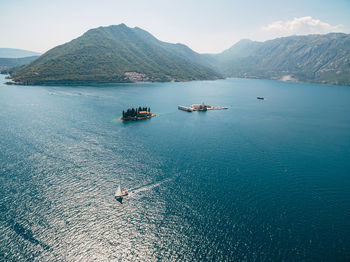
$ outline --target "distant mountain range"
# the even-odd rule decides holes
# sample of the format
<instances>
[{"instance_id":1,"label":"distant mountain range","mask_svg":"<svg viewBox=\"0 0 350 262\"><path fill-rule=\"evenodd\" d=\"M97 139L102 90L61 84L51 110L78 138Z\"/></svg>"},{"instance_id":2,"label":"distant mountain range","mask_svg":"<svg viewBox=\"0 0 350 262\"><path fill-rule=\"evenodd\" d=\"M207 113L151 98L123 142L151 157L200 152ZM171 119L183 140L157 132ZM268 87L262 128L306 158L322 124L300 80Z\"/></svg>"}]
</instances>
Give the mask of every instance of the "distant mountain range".
<instances>
[{"instance_id":1,"label":"distant mountain range","mask_svg":"<svg viewBox=\"0 0 350 262\"><path fill-rule=\"evenodd\" d=\"M163 81L180 81L214 79L225 77L235 77L258 78L350 85L350 34L334 33L323 35L294 36L275 39L263 42L257 42L249 40L242 40L229 49L219 54L198 54L183 44L172 44L160 41L149 33L137 27L130 28L122 24L117 26L101 27L88 31L80 37L50 50L29 64L17 68L11 71L12 80L19 84L67 84L90 83Z\"/></svg>"},{"instance_id":2,"label":"distant mountain range","mask_svg":"<svg viewBox=\"0 0 350 262\"><path fill-rule=\"evenodd\" d=\"M0 58L20 58L32 56L38 56L42 55L40 53L26 50L9 48L0 48Z\"/></svg>"},{"instance_id":3,"label":"distant mountain range","mask_svg":"<svg viewBox=\"0 0 350 262\"><path fill-rule=\"evenodd\" d=\"M242 40L229 49L217 55L209 55L212 64L215 65L217 71L221 72L225 77L236 77L259 78L326 83L333 84L350 85L350 35L341 33L332 33L324 35L294 36L275 39L263 42L256 42L248 40Z\"/></svg>"},{"instance_id":4,"label":"distant mountain range","mask_svg":"<svg viewBox=\"0 0 350 262\"><path fill-rule=\"evenodd\" d=\"M40 56L40 53L35 52L31 51L18 49L8 48L0 48L0 71L7 72L10 68L17 67L23 65L25 65L31 62Z\"/></svg>"},{"instance_id":5,"label":"distant mountain range","mask_svg":"<svg viewBox=\"0 0 350 262\"><path fill-rule=\"evenodd\" d=\"M11 71L11 68L20 66L25 65L33 61L39 57L40 56L28 56L30 57L16 58L0 58L0 71L5 73Z\"/></svg>"}]
</instances>

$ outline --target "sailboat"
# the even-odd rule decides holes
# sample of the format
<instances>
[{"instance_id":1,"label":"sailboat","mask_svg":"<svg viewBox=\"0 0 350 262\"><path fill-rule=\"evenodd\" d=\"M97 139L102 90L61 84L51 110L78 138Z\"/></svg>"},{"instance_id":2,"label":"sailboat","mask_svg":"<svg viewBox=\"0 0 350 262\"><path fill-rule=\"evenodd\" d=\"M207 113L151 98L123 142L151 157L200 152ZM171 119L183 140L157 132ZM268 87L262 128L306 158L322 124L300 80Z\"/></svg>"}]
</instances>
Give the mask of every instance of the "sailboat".
<instances>
[{"instance_id":1,"label":"sailboat","mask_svg":"<svg viewBox=\"0 0 350 262\"><path fill-rule=\"evenodd\" d=\"M128 196L128 192L125 188L122 192L121 187L121 185L119 185L115 194L115 196L116 200L120 202L121 204L122 202L122 201L124 197Z\"/></svg>"}]
</instances>

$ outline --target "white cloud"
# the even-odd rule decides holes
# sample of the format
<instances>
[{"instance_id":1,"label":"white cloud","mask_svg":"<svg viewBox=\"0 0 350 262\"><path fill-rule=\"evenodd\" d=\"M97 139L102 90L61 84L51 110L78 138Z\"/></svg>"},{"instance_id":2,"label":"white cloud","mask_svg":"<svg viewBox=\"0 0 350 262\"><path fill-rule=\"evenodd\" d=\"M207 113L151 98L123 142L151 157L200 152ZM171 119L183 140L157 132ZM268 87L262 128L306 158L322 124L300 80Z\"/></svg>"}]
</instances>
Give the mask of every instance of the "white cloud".
<instances>
[{"instance_id":1,"label":"white cloud","mask_svg":"<svg viewBox=\"0 0 350 262\"><path fill-rule=\"evenodd\" d=\"M314 34L323 34L331 32L341 32L343 25L340 24L333 26L327 23L321 21L317 19L313 19L310 15L305 17L295 18L293 20L282 22L284 21L277 21L270 24L262 27L262 30L266 32L271 33L277 36L297 35Z\"/></svg>"}]
</instances>

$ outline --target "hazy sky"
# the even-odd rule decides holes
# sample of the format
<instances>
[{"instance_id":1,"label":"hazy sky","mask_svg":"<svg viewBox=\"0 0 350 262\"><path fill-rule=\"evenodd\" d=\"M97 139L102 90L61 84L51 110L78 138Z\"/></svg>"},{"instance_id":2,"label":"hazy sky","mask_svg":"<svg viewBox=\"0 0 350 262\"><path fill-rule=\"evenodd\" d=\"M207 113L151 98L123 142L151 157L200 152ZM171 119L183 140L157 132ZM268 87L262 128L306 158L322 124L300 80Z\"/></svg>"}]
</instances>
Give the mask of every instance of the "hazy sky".
<instances>
[{"instance_id":1,"label":"hazy sky","mask_svg":"<svg viewBox=\"0 0 350 262\"><path fill-rule=\"evenodd\" d=\"M203 0L177 0L173 1L163 0L146 0L142 1L130 0L62 0L58 1L44 0L0 0L0 47L7 47L24 49L41 52L45 52L55 46L69 41L81 35L89 29L101 26L124 23L131 27L138 26L148 31L162 41L185 44L196 51L202 53L216 53L228 48L241 39L246 38L254 40L265 40L277 37L296 34L325 33L333 31L350 33L350 0L292 0L287 1L277 0L215 0L211 1Z\"/></svg>"}]
</instances>

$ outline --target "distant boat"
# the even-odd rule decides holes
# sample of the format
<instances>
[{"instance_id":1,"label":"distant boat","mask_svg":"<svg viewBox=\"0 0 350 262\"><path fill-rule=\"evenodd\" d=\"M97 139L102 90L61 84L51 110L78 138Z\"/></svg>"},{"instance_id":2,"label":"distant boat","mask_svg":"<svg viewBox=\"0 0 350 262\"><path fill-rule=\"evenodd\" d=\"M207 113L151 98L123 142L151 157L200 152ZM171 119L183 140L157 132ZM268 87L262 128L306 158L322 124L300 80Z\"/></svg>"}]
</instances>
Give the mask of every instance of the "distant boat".
<instances>
[{"instance_id":1,"label":"distant boat","mask_svg":"<svg viewBox=\"0 0 350 262\"><path fill-rule=\"evenodd\" d=\"M257 99L264 100L264 97L257 97Z\"/></svg>"},{"instance_id":2,"label":"distant boat","mask_svg":"<svg viewBox=\"0 0 350 262\"><path fill-rule=\"evenodd\" d=\"M120 185L119 185L115 194L115 197L118 202L122 203L123 198L127 196L128 196L128 192L125 188L122 192L121 187Z\"/></svg>"}]
</instances>

